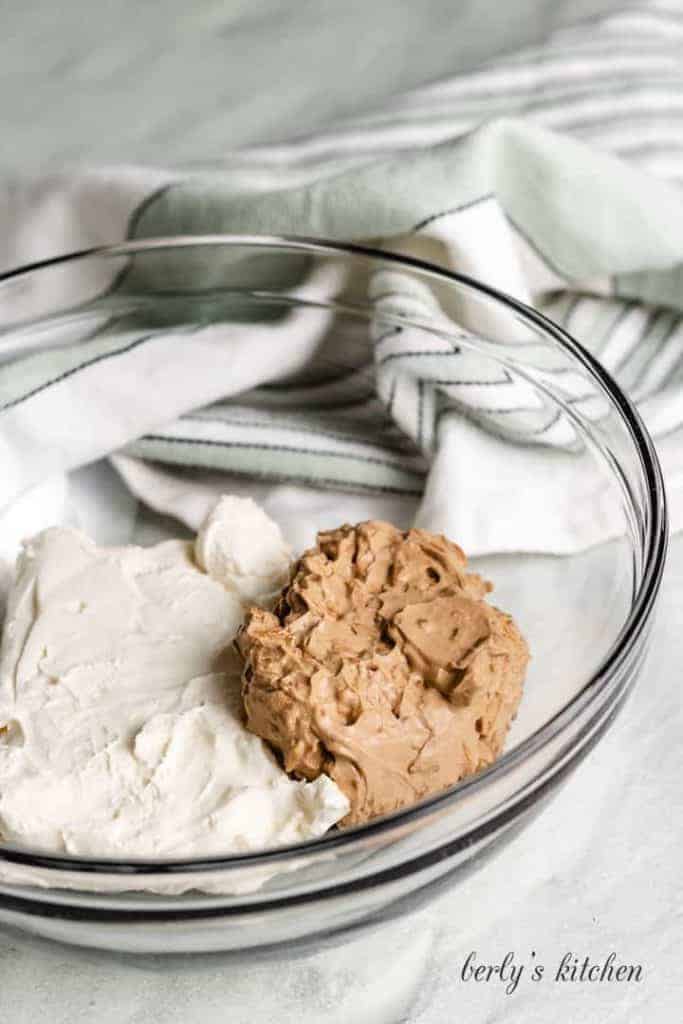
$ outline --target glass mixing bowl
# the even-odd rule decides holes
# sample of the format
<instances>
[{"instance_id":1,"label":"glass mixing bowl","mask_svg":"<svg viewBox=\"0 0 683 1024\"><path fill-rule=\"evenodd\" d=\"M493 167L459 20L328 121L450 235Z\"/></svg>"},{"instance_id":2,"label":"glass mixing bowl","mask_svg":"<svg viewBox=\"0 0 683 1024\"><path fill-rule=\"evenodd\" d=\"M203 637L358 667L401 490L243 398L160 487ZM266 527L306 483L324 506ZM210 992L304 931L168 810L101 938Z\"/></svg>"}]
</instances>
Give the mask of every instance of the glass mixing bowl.
<instances>
[{"instance_id":1,"label":"glass mixing bowl","mask_svg":"<svg viewBox=\"0 0 683 1024\"><path fill-rule=\"evenodd\" d=\"M505 527L503 551L490 550L472 566L495 580L497 601L514 614L528 638L533 656L521 707L502 757L489 769L403 812L294 847L198 860L121 861L60 856L34 849L0 845L0 920L42 935L76 943L128 951L240 950L294 944L323 935L347 936L363 926L389 920L461 882L529 822L608 728L642 669L666 552L666 511L661 475L653 445L632 405L597 362L559 327L535 311L483 284L416 260L367 249L304 239L225 236L155 240L81 253L13 271L0 279L0 359L25 361L25 369L2 394L2 415L15 414L35 391L31 374L47 352L58 368L46 387L54 388L84 367L120 357L137 345L173 338L166 358L204 384L206 403L235 391L230 353L241 342L240 380L244 381L244 340L259 372L257 399L325 394L317 412L338 418L355 450L372 454L355 461L355 475L325 454L324 432L311 442L315 461L308 477L285 444L281 446L279 476L299 479L311 507L299 509L312 528L330 526L328 511L352 496L360 518L376 516L393 494L416 507L437 435L420 446L389 421L396 389L404 387L440 403L442 430L464 425L489 453L480 473L497 477L496 508L477 506L482 482L474 468L459 498L465 532L475 533L479 514ZM129 451L167 461L162 424L154 422L153 395L171 378L149 366L126 395L149 431ZM279 468L261 466L258 452L227 446L220 458L194 437L196 461L224 473L226 491L247 475L277 477ZM555 516L577 525L582 542L560 554L534 553L533 535ZM458 374L445 380L415 366L420 352L457 356ZM45 442L36 463L42 475L65 467L57 422L55 443ZM356 414L344 395L345 380L365 381L373 414ZM503 408L476 398L484 384L503 380L516 400ZM102 458L94 421L84 432L79 461ZM116 401L105 389L89 394L88 424L101 403ZM525 473L540 453L544 473ZM556 485L564 479L582 481L580 490ZM339 405L330 412L330 381ZM531 526L523 508L535 510Z\"/></svg>"}]
</instances>

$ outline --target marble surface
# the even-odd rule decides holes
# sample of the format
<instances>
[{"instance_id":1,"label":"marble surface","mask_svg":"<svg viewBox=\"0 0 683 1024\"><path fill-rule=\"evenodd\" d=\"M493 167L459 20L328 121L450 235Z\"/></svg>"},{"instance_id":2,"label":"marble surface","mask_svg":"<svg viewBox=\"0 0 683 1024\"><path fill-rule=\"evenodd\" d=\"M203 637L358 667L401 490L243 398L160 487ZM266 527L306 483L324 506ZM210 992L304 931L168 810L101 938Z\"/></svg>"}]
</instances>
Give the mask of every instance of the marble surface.
<instances>
[{"instance_id":1,"label":"marble surface","mask_svg":"<svg viewBox=\"0 0 683 1024\"><path fill-rule=\"evenodd\" d=\"M333 118L368 110L397 92L476 65L481 59L541 39L553 28L618 6L618 0L520 0L510 5L491 0L372 0L192 0L93 2L70 0L60 3L2 0L0 43L0 122L3 130L0 173L44 172L72 163L126 163L195 164L221 159L230 149L248 144L278 141L325 126Z\"/></svg>"}]
</instances>

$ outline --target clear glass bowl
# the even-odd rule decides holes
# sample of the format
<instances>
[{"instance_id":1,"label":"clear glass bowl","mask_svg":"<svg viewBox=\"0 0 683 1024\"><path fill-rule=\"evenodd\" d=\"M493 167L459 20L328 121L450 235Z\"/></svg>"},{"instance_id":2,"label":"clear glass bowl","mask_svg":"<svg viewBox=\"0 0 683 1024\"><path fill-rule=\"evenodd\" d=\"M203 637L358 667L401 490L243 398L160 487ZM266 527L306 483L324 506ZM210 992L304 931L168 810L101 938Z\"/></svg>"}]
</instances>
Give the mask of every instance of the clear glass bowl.
<instances>
[{"instance_id":1,"label":"clear glass bowl","mask_svg":"<svg viewBox=\"0 0 683 1024\"><path fill-rule=\"evenodd\" d=\"M666 509L661 475L653 445L632 405L601 367L571 337L540 314L478 282L419 261L359 247L301 239L226 236L155 240L81 253L15 271L0 278L0 358L5 362L50 349L87 354L94 334L142 330L149 339L176 331L190 353L197 333L209 328L218 364L240 332L250 331L254 347L286 345L289 332L316 331L314 369L278 371L278 389L321 383L340 370L365 374L370 387L378 386L376 345L398 330L417 345L448 345L488 377L504 374L526 399L518 417L470 402L465 389L448 391L450 416L468 420L474 430L503 438L498 515L503 517L533 485L542 503L545 483L524 477L524 459L506 455L539 449L539 423L553 426L542 447L550 474L580 465L586 486L543 514L575 516L587 527L582 551L557 555L529 553L529 541L507 543L505 555L475 559L475 568L494 578L498 603L514 614L528 637L533 655L522 704L504 755L491 768L406 811L296 847L196 861L132 862L75 858L0 845L0 889L0 920L64 941L127 951L168 952L270 948L337 934L342 940L360 927L386 921L431 899L445 886L456 886L528 823L608 728L642 669L666 552ZM358 506L367 518L377 514L382 498L371 476L357 485ZM415 450L415 487L399 484L413 502L425 476ZM358 444L375 444L372 424L354 423ZM183 894L163 896L137 890L174 885ZM149 381L142 381L130 400L148 401ZM239 475L246 468L237 462L227 468ZM327 493L338 484L331 470ZM591 523L608 527L592 536Z\"/></svg>"}]
</instances>

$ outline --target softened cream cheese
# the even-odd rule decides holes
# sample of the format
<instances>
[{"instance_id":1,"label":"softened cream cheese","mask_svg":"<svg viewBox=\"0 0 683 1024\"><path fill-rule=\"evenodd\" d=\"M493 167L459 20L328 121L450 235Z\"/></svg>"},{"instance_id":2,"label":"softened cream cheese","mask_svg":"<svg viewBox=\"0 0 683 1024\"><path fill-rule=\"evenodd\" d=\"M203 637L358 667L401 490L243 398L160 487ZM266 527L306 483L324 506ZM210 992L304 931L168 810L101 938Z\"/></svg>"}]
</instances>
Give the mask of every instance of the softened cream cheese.
<instances>
[{"instance_id":1,"label":"softened cream cheese","mask_svg":"<svg viewBox=\"0 0 683 1024\"><path fill-rule=\"evenodd\" d=\"M200 533L197 544L172 540L153 547L100 548L79 531L54 526L24 544L4 626L0 667L0 839L58 853L123 858L198 857L250 851L320 836L348 812L348 800L327 776L306 784L289 779L260 739L245 730L240 710L240 665L231 643L244 618L244 601L266 601L289 571L290 555L277 527L249 499L223 499Z\"/></svg>"}]
</instances>

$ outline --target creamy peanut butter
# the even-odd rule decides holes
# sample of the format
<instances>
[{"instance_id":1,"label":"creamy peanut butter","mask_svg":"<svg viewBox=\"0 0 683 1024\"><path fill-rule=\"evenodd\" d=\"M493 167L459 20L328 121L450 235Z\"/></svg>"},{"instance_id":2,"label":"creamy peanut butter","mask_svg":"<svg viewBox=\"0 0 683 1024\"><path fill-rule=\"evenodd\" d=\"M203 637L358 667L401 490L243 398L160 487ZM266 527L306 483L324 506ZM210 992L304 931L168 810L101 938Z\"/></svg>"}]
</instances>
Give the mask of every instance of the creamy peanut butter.
<instances>
[{"instance_id":1,"label":"creamy peanut butter","mask_svg":"<svg viewBox=\"0 0 683 1024\"><path fill-rule=\"evenodd\" d=\"M326 772L350 800L350 811L341 824L352 825L401 808L448 786L491 763L500 752L519 703L528 657L528 646L510 617L485 602L491 585L466 569L466 556L456 544L422 530L400 531L386 522L372 521L319 534L317 546L303 554L273 613L252 606L236 643L244 658L243 695L249 729L280 751L286 771L310 780Z\"/></svg>"}]
</instances>

